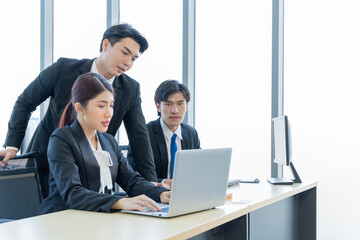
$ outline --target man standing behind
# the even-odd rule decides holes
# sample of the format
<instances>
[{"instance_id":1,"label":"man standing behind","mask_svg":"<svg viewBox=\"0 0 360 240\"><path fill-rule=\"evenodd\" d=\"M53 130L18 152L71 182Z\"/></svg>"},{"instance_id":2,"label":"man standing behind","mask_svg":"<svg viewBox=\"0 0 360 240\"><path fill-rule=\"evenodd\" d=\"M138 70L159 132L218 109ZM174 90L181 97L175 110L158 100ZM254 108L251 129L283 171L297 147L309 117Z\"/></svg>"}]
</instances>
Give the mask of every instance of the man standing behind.
<instances>
[{"instance_id":1,"label":"man standing behind","mask_svg":"<svg viewBox=\"0 0 360 240\"><path fill-rule=\"evenodd\" d=\"M182 122L186 113L190 99L190 93L187 87L175 80L168 80L161 83L156 90L154 99L159 118L157 120L149 122L147 126L149 132L151 145L154 156L154 159L158 181L162 181L171 187L171 182L173 170L175 153L177 150L186 149L200 149L200 142L196 129ZM138 171L137 163L134 161L132 148L128 147L128 161L135 171Z\"/></svg>"},{"instance_id":2,"label":"man standing behind","mask_svg":"<svg viewBox=\"0 0 360 240\"><path fill-rule=\"evenodd\" d=\"M8 126L8 131L5 144L6 149L0 152L0 156L5 157L0 165L5 166L7 161L15 156L22 142L31 113L45 100L50 97L49 107L44 117L38 126L32 138L27 151L39 151L43 154L37 162L43 195L45 198L48 193L49 168L47 158L47 149L49 138L53 132L58 126L61 115L70 97L71 89L77 77L84 73L91 72L98 73L105 77L112 85L115 91L114 115L108 126L108 133L115 135L123 120L127 132L130 144L134 151L134 158L140 174L149 181L157 181L152 151L150 145L149 137L141 107L140 88L139 83L125 74L133 65L135 61L148 47L148 42L138 31L127 24L119 24L110 27L104 32L100 47L100 54L97 58L80 60L74 59L62 58L41 72L37 78L31 83L17 99Z\"/></svg>"}]
</instances>

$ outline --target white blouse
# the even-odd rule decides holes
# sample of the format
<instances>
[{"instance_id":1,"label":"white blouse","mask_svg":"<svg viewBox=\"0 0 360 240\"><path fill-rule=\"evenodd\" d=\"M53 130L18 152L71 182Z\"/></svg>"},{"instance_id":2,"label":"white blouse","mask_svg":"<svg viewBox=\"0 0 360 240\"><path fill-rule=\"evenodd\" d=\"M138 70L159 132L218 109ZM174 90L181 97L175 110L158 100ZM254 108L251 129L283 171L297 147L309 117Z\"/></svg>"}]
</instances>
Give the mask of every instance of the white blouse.
<instances>
[{"instance_id":1,"label":"white blouse","mask_svg":"<svg viewBox=\"0 0 360 240\"><path fill-rule=\"evenodd\" d=\"M110 154L106 151L103 151L100 143L98 139L97 133L96 132L97 146L97 151L92 144L88 138L88 140L93 152L96 159L99 165L100 169L100 186L99 193L103 193L105 192L105 188L106 186L109 190L113 188L111 175L110 168L113 164Z\"/></svg>"}]
</instances>

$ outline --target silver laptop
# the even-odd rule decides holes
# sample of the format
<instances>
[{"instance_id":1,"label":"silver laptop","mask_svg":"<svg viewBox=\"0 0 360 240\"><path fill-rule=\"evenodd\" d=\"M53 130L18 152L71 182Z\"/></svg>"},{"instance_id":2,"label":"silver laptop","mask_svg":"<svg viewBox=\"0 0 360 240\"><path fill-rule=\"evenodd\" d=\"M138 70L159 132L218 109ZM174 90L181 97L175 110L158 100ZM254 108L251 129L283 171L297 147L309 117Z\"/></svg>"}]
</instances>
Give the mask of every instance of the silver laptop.
<instances>
[{"instance_id":1,"label":"silver laptop","mask_svg":"<svg viewBox=\"0 0 360 240\"><path fill-rule=\"evenodd\" d=\"M230 148L220 148L216 149L206 149L184 150L176 151L174 171L171 194L170 203L168 204L159 204L162 210L158 212L147 211L146 213L138 211L121 211L123 212L162 217L172 217L213 208L224 204L226 195L232 149Z\"/></svg>"}]
</instances>

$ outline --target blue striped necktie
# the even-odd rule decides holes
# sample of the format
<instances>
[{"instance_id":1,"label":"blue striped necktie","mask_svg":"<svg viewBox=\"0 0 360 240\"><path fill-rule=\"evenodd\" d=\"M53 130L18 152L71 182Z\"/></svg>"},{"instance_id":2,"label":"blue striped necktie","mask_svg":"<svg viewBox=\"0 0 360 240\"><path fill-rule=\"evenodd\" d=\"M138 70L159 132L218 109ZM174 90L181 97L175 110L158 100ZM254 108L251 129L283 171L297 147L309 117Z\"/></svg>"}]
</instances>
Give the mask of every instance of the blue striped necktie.
<instances>
[{"instance_id":1,"label":"blue striped necktie","mask_svg":"<svg viewBox=\"0 0 360 240\"><path fill-rule=\"evenodd\" d=\"M170 151L171 151L171 179L173 178L174 166L175 158L175 154L177 150L176 137L178 136L174 133L171 139Z\"/></svg>"}]
</instances>

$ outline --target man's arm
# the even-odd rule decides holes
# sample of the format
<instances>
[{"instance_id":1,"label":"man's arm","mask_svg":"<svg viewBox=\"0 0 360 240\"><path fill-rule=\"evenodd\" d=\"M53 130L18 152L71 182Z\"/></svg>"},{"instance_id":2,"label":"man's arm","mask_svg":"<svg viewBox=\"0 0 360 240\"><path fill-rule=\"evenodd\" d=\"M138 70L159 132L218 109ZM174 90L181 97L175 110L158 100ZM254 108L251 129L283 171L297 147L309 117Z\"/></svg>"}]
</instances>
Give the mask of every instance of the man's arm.
<instances>
[{"instance_id":1,"label":"man's arm","mask_svg":"<svg viewBox=\"0 0 360 240\"><path fill-rule=\"evenodd\" d=\"M56 81L59 69L56 65L62 65L58 63L52 65L40 73L38 77L28 85L21 95L17 99L13 108L8 125L8 130L5 142L3 146L8 148L7 149L0 151L0 156L4 156L3 165L15 154L16 156L16 150L14 149L19 149L23 140L28 123L32 112L44 101L53 94L53 88Z\"/></svg>"},{"instance_id":2,"label":"man's arm","mask_svg":"<svg viewBox=\"0 0 360 240\"><path fill-rule=\"evenodd\" d=\"M132 168L134 171L138 171L137 167L135 163L134 158L130 145L127 145L127 154L126 158L129 164Z\"/></svg>"},{"instance_id":3,"label":"man's arm","mask_svg":"<svg viewBox=\"0 0 360 240\"><path fill-rule=\"evenodd\" d=\"M123 120L127 133L129 140L129 144L131 148L134 161L137 167L137 170L140 174L143 177L147 180L156 182L157 179L154 161L153 157L153 153L151 148L149 134L145 122L141 106L140 91L138 88L135 103L129 110L125 115Z\"/></svg>"},{"instance_id":4,"label":"man's arm","mask_svg":"<svg viewBox=\"0 0 360 240\"><path fill-rule=\"evenodd\" d=\"M196 145L195 149L200 149L201 148L200 145L200 139L199 139L197 131L195 130L196 135L195 140L195 147Z\"/></svg>"}]
</instances>

